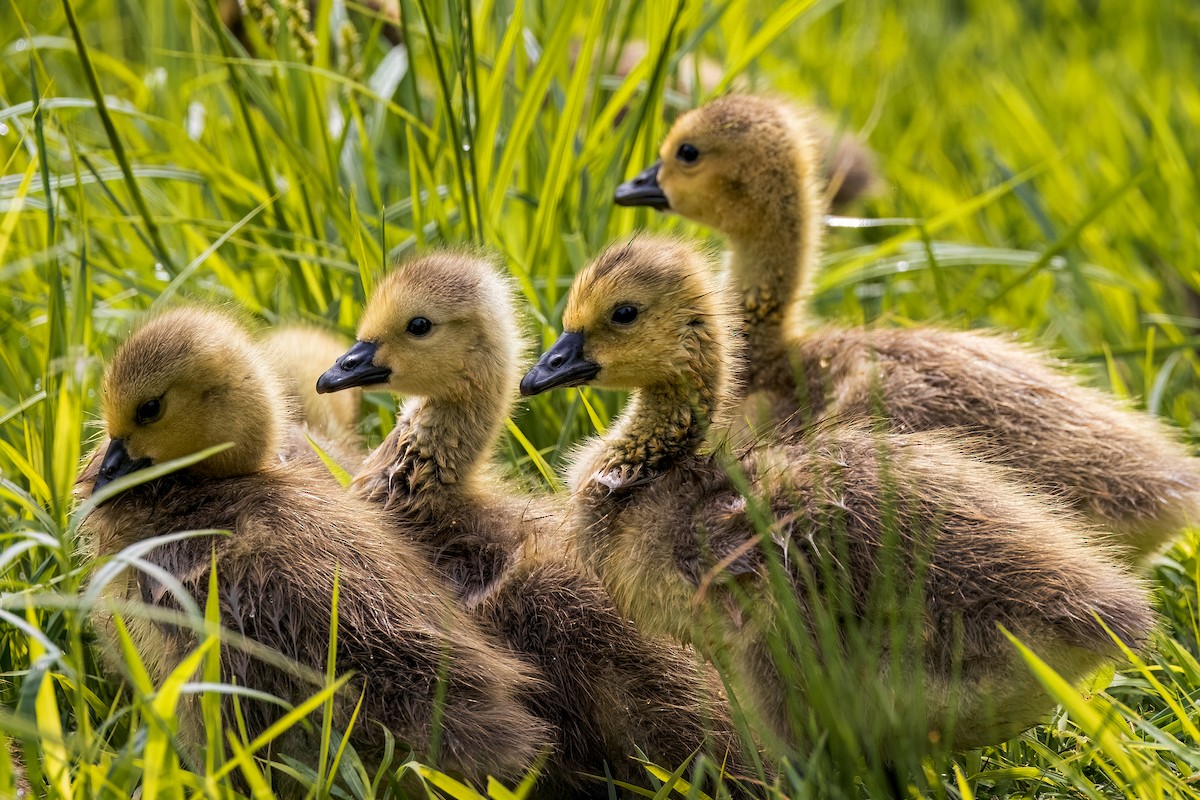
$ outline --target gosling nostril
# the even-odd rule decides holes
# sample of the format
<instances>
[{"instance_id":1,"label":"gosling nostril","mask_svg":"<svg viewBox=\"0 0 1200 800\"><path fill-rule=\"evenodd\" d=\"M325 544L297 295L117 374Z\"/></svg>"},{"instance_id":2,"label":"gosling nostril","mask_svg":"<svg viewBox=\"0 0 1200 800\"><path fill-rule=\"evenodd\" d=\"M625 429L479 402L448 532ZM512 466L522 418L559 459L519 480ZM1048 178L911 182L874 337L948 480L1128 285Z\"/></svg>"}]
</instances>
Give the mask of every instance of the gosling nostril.
<instances>
[{"instance_id":1,"label":"gosling nostril","mask_svg":"<svg viewBox=\"0 0 1200 800\"><path fill-rule=\"evenodd\" d=\"M352 371L357 368L358 362L356 358L348 357L343 360L341 366L345 371Z\"/></svg>"},{"instance_id":2,"label":"gosling nostril","mask_svg":"<svg viewBox=\"0 0 1200 800\"><path fill-rule=\"evenodd\" d=\"M554 369L558 368L566 361L566 357L563 353L559 353L552 355L548 362L548 366Z\"/></svg>"}]
</instances>

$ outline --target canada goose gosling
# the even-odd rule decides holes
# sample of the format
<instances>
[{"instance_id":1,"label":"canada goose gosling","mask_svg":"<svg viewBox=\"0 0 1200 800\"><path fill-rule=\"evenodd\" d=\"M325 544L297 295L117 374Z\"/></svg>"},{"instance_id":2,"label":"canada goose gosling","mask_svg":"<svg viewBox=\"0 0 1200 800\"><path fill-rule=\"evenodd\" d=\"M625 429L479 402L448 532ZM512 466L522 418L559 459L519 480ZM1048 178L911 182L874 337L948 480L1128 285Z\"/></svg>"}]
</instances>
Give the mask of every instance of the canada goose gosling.
<instances>
[{"instance_id":1,"label":"canada goose gosling","mask_svg":"<svg viewBox=\"0 0 1200 800\"><path fill-rule=\"evenodd\" d=\"M862 614L879 582L887 531L899 528L905 586L915 581L923 546L929 546L923 601L925 727L907 736L952 728L957 746L976 746L1001 740L1033 724L1052 705L996 626L1001 623L1040 652L1067 680L1077 680L1119 653L1096 615L1132 646L1144 641L1153 618L1144 589L1098 548L1086 544L1087 531L1052 507L1007 485L1005 472L963 457L946 441L930 434L873 436L867 427L840 426L815 434L803 445L765 447L727 455L705 433L730 399L727 378L733 323L703 257L679 242L643 237L610 247L576 275L563 316L564 334L527 374L520 387L525 395L580 383L634 391L618 422L581 451L571 471L572 517L581 552L602 577L618 606L650 631L665 632L733 656L739 679L761 714L783 738L791 733L781 675L767 642L779 625L763 550L773 547L789 570L801 614L812 612L804 576L820 569L819 553L849 554L838 574ZM749 500L752 496L775 518L770 537L760 537ZM726 466L731 456L751 491L744 496ZM737 593L715 584L699 591L713 573L734 581ZM917 690L898 686L895 703ZM952 684L960 661L961 687Z\"/></svg>"},{"instance_id":2,"label":"canada goose gosling","mask_svg":"<svg viewBox=\"0 0 1200 800\"><path fill-rule=\"evenodd\" d=\"M485 258L464 252L449 251L428 255L395 269L378 287L359 324L359 340L317 379L316 390L324 395L358 386L383 385L404 396L394 430L368 457L352 484L354 494L380 504L430 551L436 564L469 607L483 597L518 556L526 532L534 542L558 522L546 504L506 489L492 456L514 393L522 341L507 286Z\"/></svg>"},{"instance_id":3,"label":"canada goose gosling","mask_svg":"<svg viewBox=\"0 0 1200 800\"><path fill-rule=\"evenodd\" d=\"M804 307L819 254L823 201L810 120L788 104L761 97L735 95L719 98L680 117L662 144L660 161L616 190L616 203L669 210L725 233L732 251L729 268L740 289L747 342L743 400L733 422L795 438L828 418L868 418L879 413L899 432L956 429L979 437L975 456L1018 470L1025 481L1081 510L1102 529L1097 537L1121 549L1127 562L1142 567L1184 527L1200 519L1200 465L1159 421L1128 409L1054 369L1042 355L996 335L929 328L904 329L808 328Z\"/></svg>"},{"instance_id":4,"label":"canada goose gosling","mask_svg":"<svg viewBox=\"0 0 1200 800\"><path fill-rule=\"evenodd\" d=\"M97 470L84 470L85 493L142 468L232 441L234 446L187 468L128 489L92 511L83 528L94 556L111 556L134 542L178 531L227 530L230 536L196 536L162 544L142 556L174 576L203 607L211 571L216 568L222 626L272 649L319 675L325 671L335 574L338 585L337 667L355 673L348 694L335 699L335 726L345 729L354 713L360 713L351 740L369 762L384 752L383 729L420 752L432 745L440 682L444 680L440 753L444 767L479 783L489 776L518 779L552 737L547 725L526 712L517 698L537 685L533 672L461 614L414 552L389 538L375 506L348 497L315 458L282 461L277 454L287 435L284 389L259 348L233 319L212 311L182 307L152 318L129 336L110 361L103 384L103 415L109 442ZM294 705L317 690L293 670L282 669L225 644L221 649L222 680L277 695ZM137 619L130 630L159 681L197 644L190 629ZM111 598L178 610L180 603L148 573L126 574L108 586ZM272 704L242 700L243 715L251 737L261 734L280 714ZM297 759L312 759L316 743L297 727L281 740L280 749ZM188 704L180 713L184 739L196 747L203 741L197 709ZM103 614L96 619L103 637L116 644Z\"/></svg>"}]
</instances>

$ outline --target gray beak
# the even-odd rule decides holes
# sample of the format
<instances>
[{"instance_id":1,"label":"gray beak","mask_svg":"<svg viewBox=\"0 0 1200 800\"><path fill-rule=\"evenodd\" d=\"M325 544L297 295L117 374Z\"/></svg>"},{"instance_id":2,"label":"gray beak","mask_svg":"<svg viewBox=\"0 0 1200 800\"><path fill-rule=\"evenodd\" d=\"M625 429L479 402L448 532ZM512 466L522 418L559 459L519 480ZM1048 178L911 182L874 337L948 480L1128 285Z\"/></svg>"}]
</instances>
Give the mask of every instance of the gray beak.
<instances>
[{"instance_id":1,"label":"gray beak","mask_svg":"<svg viewBox=\"0 0 1200 800\"><path fill-rule=\"evenodd\" d=\"M539 360L524 377L520 384L520 391L523 396L533 396L555 388L581 385L593 379L600 371L600 366L584 358L584 335L578 332L564 332L551 348L545 352Z\"/></svg>"},{"instance_id":2,"label":"gray beak","mask_svg":"<svg viewBox=\"0 0 1200 800\"><path fill-rule=\"evenodd\" d=\"M98 475L93 486L93 491L97 491L112 481L146 467L150 466L152 462L149 458L133 459L128 452L126 442L122 439L114 439L109 444L100 467Z\"/></svg>"},{"instance_id":3,"label":"gray beak","mask_svg":"<svg viewBox=\"0 0 1200 800\"><path fill-rule=\"evenodd\" d=\"M368 386L386 383L392 373L389 368L376 366L372 361L379 345L373 342L358 341L344 355L337 359L334 365L321 375L316 384L317 393L330 393L354 387Z\"/></svg>"},{"instance_id":4,"label":"gray beak","mask_svg":"<svg viewBox=\"0 0 1200 800\"><path fill-rule=\"evenodd\" d=\"M633 178L619 185L615 191L614 200L617 205L624 206L645 206L660 210L668 210L670 206L669 202L658 183L657 176L662 163L658 161L638 174Z\"/></svg>"}]
</instances>

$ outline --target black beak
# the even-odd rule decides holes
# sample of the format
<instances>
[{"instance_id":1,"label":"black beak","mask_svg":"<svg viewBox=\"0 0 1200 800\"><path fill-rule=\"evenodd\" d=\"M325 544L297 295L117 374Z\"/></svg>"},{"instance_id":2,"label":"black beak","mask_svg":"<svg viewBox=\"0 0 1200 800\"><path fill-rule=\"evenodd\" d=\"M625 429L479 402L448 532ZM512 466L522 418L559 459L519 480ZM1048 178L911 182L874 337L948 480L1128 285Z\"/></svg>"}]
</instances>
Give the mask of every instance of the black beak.
<instances>
[{"instance_id":1,"label":"black beak","mask_svg":"<svg viewBox=\"0 0 1200 800\"><path fill-rule=\"evenodd\" d=\"M325 372L317 379L316 388L318 393L330 393L349 388L376 385L386 383L392 373L391 369L377 366L372 362L378 347L376 342L358 341Z\"/></svg>"},{"instance_id":2,"label":"black beak","mask_svg":"<svg viewBox=\"0 0 1200 800\"><path fill-rule=\"evenodd\" d=\"M670 206L669 202L658 183L657 175L662 163L658 161L638 174L633 178L619 185L615 192L614 199L616 204L622 206L646 206L659 210L668 210Z\"/></svg>"},{"instance_id":3,"label":"black beak","mask_svg":"<svg viewBox=\"0 0 1200 800\"><path fill-rule=\"evenodd\" d=\"M523 396L532 396L554 388L577 386L585 383L596 377L600 370L600 366L586 359L583 354L584 346L584 337L582 333L574 332L564 332L551 348L545 352L534 366L524 377L520 384L520 391Z\"/></svg>"},{"instance_id":4,"label":"black beak","mask_svg":"<svg viewBox=\"0 0 1200 800\"><path fill-rule=\"evenodd\" d=\"M102 462L96 479L93 485L93 492L97 491L110 482L124 476L151 465L152 461L148 458L133 459L128 452L124 439L115 439L110 442Z\"/></svg>"}]
</instances>

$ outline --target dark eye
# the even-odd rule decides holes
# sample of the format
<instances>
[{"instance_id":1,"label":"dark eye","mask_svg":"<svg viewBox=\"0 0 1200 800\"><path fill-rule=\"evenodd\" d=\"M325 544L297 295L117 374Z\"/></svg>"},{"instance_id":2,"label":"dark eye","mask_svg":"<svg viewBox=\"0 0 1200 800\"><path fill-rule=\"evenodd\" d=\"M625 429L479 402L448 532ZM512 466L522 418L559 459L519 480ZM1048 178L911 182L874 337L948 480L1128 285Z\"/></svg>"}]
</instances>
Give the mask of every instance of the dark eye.
<instances>
[{"instance_id":1,"label":"dark eye","mask_svg":"<svg viewBox=\"0 0 1200 800\"><path fill-rule=\"evenodd\" d=\"M678 148L676 156L678 160L686 164L694 163L700 156L700 152L693 144L685 143Z\"/></svg>"},{"instance_id":2,"label":"dark eye","mask_svg":"<svg viewBox=\"0 0 1200 800\"><path fill-rule=\"evenodd\" d=\"M618 324L627 325L633 322L638 316L638 309L632 305L623 305L616 308L613 312L611 318L612 322Z\"/></svg>"},{"instance_id":3,"label":"dark eye","mask_svg":"<svg viewBox=\"0 0 1200 800\"><path fill-rule=\"evenodd\" d=\"M161 398L156 398L144 402L137 408L135 414L136 422L141 425L147 424L154 421L161 415L162 408Z\"/></svg>"},{"instance_id":4,"label":"dark eye","mask_svg":"<svg viewBox=\"0 0 1200 800\"><path fill-rule=\"evenodd\" d=\"M421 337L426 335L432 330L432 324L429 319L422 317L415 317L409 321L406 329L408 333L414 336Z\"/></svg>"}]
</instances>

